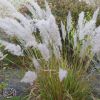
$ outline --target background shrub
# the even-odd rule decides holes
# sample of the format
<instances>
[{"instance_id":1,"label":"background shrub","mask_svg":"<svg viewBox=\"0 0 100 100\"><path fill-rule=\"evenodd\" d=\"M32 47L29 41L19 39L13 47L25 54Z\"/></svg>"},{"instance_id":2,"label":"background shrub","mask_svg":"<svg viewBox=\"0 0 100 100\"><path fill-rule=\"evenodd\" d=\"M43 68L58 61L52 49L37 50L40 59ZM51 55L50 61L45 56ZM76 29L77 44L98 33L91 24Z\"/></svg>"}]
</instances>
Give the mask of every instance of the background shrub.
<instances>
[{"instance_id":1,"label":"background shrub","mask_svg":"<svg viewBox=\"0 0 100 100\"><path fill-rule=\"evenodd\" d=\"M53 13L56 17L58 23L60 23L60 21L66 22L66 18L68 11L71 11L72 13L73 18L75 22L77 22L78 16L81 11L83 11L87 14L85 15L88 16L88 17L92 15L94 11L97 7L95 6L89 5L84 2L80 2L77 0L48 0L49 2L49 4L51 8ZM39 4L43 7L44 1L45 0L38 0ZM97 25L100 25L100 14L97 21Z\"/></svg>"}]
</instances>

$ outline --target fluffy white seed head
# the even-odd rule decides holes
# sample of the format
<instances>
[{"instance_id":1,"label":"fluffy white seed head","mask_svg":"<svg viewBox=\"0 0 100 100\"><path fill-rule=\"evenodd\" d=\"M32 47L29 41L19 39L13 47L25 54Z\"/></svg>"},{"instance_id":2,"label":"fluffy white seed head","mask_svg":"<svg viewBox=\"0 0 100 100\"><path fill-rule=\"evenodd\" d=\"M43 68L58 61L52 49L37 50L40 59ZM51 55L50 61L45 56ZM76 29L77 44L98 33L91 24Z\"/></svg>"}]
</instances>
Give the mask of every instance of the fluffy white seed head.
<instances>
[{"instance_id":1,"label":"fluffy white seed head","mask_svg":"<svg viewBox=\"0 0 100 100\"><path fill-rule=\"evenodd\" d=\"M25 4L25 5L32 14L33 18L38 19L43 19L44 18L44 14L42 9L40 7L37 2L33 1L27 4Z\"/></svg>"},{"instance_id":2,"label":"fluffy white seed head","mask_svg":"<svg viewBox=\"0 0 100 100\"><path fill-rule=\"evenodd\" d=\"M78 23L77 28L77 32L79 33L81 33L81 31L83 28L85 23L84 16L84 12L81 12L79 15ZM82 34L78 34L80 35ZM80 37L81 36L79 36L79 37Z\"/></svg>"},{"instance_id":3,"label":"fluffy white seed head","mask_svg":"<svg viewBox=\"0 0 100 100\"><path fill-rule=\"evenodd\" d=\"M48 61L50 57L50 53L48 47L44 44L40 44L39 43L38 48L42 55L45 60Z\"/></svg>"},{"instance_id":4,"label":"fluffy white seed head","mask_svg":"<svg viewBox=\"0 0 100 100\"><path fill-rule=\"evenodd\" d=\"M23 53L21 47L18 45L12 44L10 43L6 45L5 50L6 50L12 54L18 56L23 56Z\"/></svg>"},{"instance_id":5,"label":"fluffy white seed head","mask_svg":"<svg viewBox=\"0 0 100 100\"><path fill-rule=\"evenodd\" d=\"M87 35L93 36L94 35L95 25L95 21L93 20L91 20L85 24L83 29L81 30L79 34L80 34L79 37L80 40L85 39L83 38Z\"/></svg>"},{"instance_id":6,"label":"fluffy white seed head","mask_svg":"<svg viewBox=\"0 0 100 100\"><path fill-rule=\"evenodd\" d=\"M51 15L47 18L49 19L44 20L44 19L40 21L38 21L38 23L36 25L40 32L41 37L43 37L44 42L48 44L48 40L50 44L51 42L51 45L54 44L57 46L61 47L62 45L61 44L61 40L59 30L55 20L55 17L52 15Z\"/></svg>"},{"instance_id":7,"label":"fluffy white seed head","mask_svg":"<svg viewBox=\"0 0 100 100\"><path fill-rule=\"evenodd\" d=\"M100 52L100 26L95 29L96 34L93 39L92 42L93 40L93 47L92 51L95 53L96 53Z\"/></svg>"},{"instance_id":8,"label":"fluffy white seed head","mask_svg":"<svg viewBox=\"0 0 100 100\"><path fill-rule=\"evenodd\" d=\"M7 0L0 0L0 17L5 18L3 17L10 16L15 12L16 12L16 10L12 4Z\"/></svg>"},{"instance_id":9,"label":"fluffy white seed head","mask_svg":"<svg viewBox=\"0 0 100 100\"><path fill-rule=\"evenodd\" d=\"M100 8L96 9L96 10L93 15L92 19L96 21L100 10Z\"/></svg>"},{"instance_id":10,"label":"fluffy white seed head","mask_svg":"<svg viewBox=\"0 0 100 100\"><path fill-rule=\"evenodd\" d=\"M65 70L61 68L59 70L59 78L62 83L63 79L67 77L68 72Z\"/></svg>"},{"instance_id":11,"label":"fluffy white seed head","mask_svg":"<svg viewBox=\"0 0 100 100\"><path fill-rule=\"evenodd\" d=\"M0 40L0 42L4 47L5 45L5 50L6 50L12 54L18 56L23 56L23 52L20 46L15 44L4 41Z\"/></svg>"},{"instance_id":12,"label":"fluffy white seed head","mask_svg":"<svg viewBox=\"0 0 100 100\"><path fill-rule=\"evenodd\" d=\"M28 84L33 85L34 82L37 78L37 74L36 73L32 71L27 71L29 72L26 72L24 76L21 81L21 82L26 83L30 83Z\"/></svg>"},{"instance_id":13,"label":"fluffy white seed head","mask_svg":"<svg viewBox=\"0 0 100 100\"><path fill-rule=\"evenodd\" d=\"M24 40L25 43L26 43L26 47L33 46L36 47L37 43L36 41L34 35L32 35L31 25L30 25L30 28L25 28L25 26L23 27L23 25L25 25L25 23L23 22L23 20L25 21L24 19L20 21L22 21L23 25L21 25L22 24L11 18L0 19L0 27L1 29L4 30L5 33L7 34L8 36L11 36L11 37L16 36L17 38ZM26 26L29 25L29 23L27 23L27 21L26 21Z\"/></svg>"},{"instance_id":14,"label":"fluffy white seed head","mask_svg":"<svg viewBox=\"0 0 100 100\"><path fill-rule=\"evenodd\" d=\"M99 7L94 13L92 19L90 21L86 21L85 23L84 16L84 12L82 12L79 14L79 18L78 23L77 31L79 35L79 38L80 40L85 39L83 38L87 35L94 36L95 31L94 33L94 31L96 27L96 22L99 11Z\"/></svg>"},{"instance_id":15,"label":"fluffy white seed head","mask_svg":"<svg viewBox=\"0 0 100 100\"><path fill-rule=\"evenodd\" d=\"M69 10L67 18L67 32L69 33L71 29L72 25L72 21L71 12Z\"/></svg>"},{"instance_id":16,"label":"fluffy white seed head","mask_svg":"<svg viewBox=\"0 0 100 100\"><path fill-rule=\"evenodd\" d=\"M76 48L77 44L77 39L78 35L76 31L74 34L74 48Z\"/></svg>"},{"instance_id":17,"label":"fluffy white seed head","mask_svg":"<svg viewBox=\"0 0 100 100\"><path fill-rule=\"evenodd\" d=\"M35 69L39 69L40 67L40 65L38 61L34 56L32 59L32 61L34 65Z\"/></svg>"},{"instance_id":18,"label":"fluffy white seed head","mask_svg":"<svg viewBox=\"0 0 100 100\"><path fill-rule=\"evenodd\" d=\"M40 33L41 38L42 36L42 41L46 44L48 45L49 43L50 40L51 42L50 34L49 36L48 29L48 21L47 21L43 19L44 20L40 20L36 23L36 27L39 29Z\"/></svg>"},{"instance_id":19,"label":"fluffy white seed head","mask_svg":"<svg viewBox=\"0 0 100 100\"><path fill-rule=\"evenodd\" d=\"M65 40L66 36L66 32L65 27L62 21L61 22L61 28L63 40Z\"/></svg>"},{"instance_id":20,"label":"fluffy white seed head","mask_svg":"<svg viewBox=\"0 0 100 100\"><path fill-rule=\"evenodd\" d=\"M52 13L51 14L51 10L49 6L47 1L45 0L46 13L46 17L48 18Z\"/></svg>"}]
</instances>

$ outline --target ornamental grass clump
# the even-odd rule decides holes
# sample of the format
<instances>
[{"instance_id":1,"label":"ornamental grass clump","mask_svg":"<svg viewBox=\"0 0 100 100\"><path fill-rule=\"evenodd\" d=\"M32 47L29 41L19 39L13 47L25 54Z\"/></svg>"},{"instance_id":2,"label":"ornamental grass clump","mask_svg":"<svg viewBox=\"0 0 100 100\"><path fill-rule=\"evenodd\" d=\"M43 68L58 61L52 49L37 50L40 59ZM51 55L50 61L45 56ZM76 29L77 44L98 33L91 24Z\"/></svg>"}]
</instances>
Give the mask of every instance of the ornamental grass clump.
<instances>
[{"instance_id":1,"label":"ornamental grass clump","mask_svg":"<svg viewBox=\"0 0 100 100\"><path fill-rule=\"evenodd\" d=\"M23 67L26 71L26 73L24 77L21 81L22 82L28 83L33 86L32 90L29 95L29 100L32 98L43 100L86 100L90 98L91 98L91 92L90 85L87 78L88 74L87 71L89 68L91 62L95 53L99 51L99 45L98 45L100 42L98 38L100 37L99 33L100 31L100 26L96 28L96 20L99 12L99 8L95 11L91 19L92 20L87 21L85 17L85 13L81 12L79 15L78 21L76 27L71 16L71 12L69 11L67 18L67 23L65 26L62 21L60 27L56 24L56 22L55 18L51 12L51 10L49 7L47 2L45 0L45 8L43 9L39 6L37 2L33 1L23 4L23 8L24 6L27 10L27 14L26 11L24 14L16 10L13 5L11 5L11 3L6 0L4 1L8 3L7 4L7 6L5 2L5 4L7 8L13 8L15 9L9 9L11 10L3 19L2 14L4 15L5 14L0 11L1 14L0 19L0 26L1 34L3 34L8 37L5 41L5 38L1 37L0 42L0 44L4 47L2 48L7 55L5 59L3 60L5 61L9 59L10 63L15 64L18 66ZM1 0L0 0L0 2L4 2Z\"/></svg>"}]
</instances>

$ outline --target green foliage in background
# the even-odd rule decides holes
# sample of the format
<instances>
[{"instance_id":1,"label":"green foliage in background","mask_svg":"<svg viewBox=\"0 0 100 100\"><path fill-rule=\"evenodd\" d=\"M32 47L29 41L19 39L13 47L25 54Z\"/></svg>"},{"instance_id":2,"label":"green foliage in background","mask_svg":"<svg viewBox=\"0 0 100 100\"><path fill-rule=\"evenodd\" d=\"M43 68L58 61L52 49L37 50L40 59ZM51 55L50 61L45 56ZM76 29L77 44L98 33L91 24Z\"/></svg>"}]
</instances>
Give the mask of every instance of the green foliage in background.
<instances>
[{"instance_id":1,"label":"green foliage in background","mask_svg":"<svg viewBox=\"0 0 100 100\"><path fill-rule=\"evenodd\" d=\"M49 4L51 8L53 13L56 17L58 23L60 23L60 21L63 21L65 24L66 20L66 17L68 13L68 11L71 11L72 15L73 18L75 22L77 22L79 13L82 11L84 11L86 14L86 16L92 16L92 15L96 8L95 6L89 5L84 2L80 2L77 0L48 0L49 2ZM44 2L43 1L45 0L38 0L39 4L43 7ZM100 25L100 14L97 21L97 25Z\"/></svg>"}]
</instances>

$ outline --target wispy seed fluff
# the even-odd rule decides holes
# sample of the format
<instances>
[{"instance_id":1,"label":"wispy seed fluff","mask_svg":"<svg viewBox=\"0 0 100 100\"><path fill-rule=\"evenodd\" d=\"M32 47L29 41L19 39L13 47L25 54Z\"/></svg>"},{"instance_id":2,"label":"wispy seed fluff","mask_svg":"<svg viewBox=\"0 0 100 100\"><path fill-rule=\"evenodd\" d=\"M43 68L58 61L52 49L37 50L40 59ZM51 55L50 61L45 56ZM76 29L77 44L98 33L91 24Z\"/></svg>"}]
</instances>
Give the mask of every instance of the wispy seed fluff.
<instances>
[{"instance_id":1,"label":"wispy seed fluff","mask_svg":"<svg viewBox=\"0 0 100 100\"><path fill-rule=\"evenodd\" d=\"M0 40L0 43L6 48L3 50L6 50L12 54L18 56L23 56L23 52L20 46L15 44L4 41Z\"/></svg>"},{"instance_id":2,"label":"wispy seed fluff","mask_svg":"<svg viewBox=\"0 0 100 100\"><path fill-rule=\"evenodd\" d=\"M93 47L92 45L93 48L92 49L94 53L96 53L100 52L100 25L99 27L95 29L96 35L94 37L92 43L93 41Z\"/></svg>"},{"instance_id":3,"label":"wispy seed fluff","mask_svg":"<svg viewBox=\"0 0 100 100\"><path fill-rule=\"evenodd\" d=\"M6 50L12 54L18 56L23 56L23 53L21 47L18 45L13 44L9 43L8 42L6 46L5 44L5 50Z\"/></svg>"},{"instance_id":4,"label":"wispy seed fluff","mask_svg":"<svg viewBox=\"0 0 100 100\"><path fill-rule=\"evenodd\" d=\"M62 37L64 41L66 37L66 32L65 27L62 21L61 20L61 25Z\"/></svg>"},{"instance_id":5,"label":"wispy seed fluff","mask_svg":"<svg viewBox=\"0 0 100 100\"><path fill-rule=\"evenodd\" d=\"M67 20L67 32L69 33L71 31L72 23L72 18L70 10L68 13Z\"/></svg>"},{"instance_id":6,"label":"wispy seed fluff","mask_svg":"<svg viewBox=\"0 0 100 100\"><path fill-rule=\"evenodd\" d=\"M80 33L81 33L81 31L84 27L85 22L84 17L84 12L81 12L79 15L78 23L77 28L77 32ZM80 39L82 37L80 35L82 34L79 34Z\"/></svg>"},{"instance_id":7,"label":"wispy seed fluff","mask_svg":"<svg viewBox=\"0 0 100 100\"><path fill-rule=\"evenodd\" d=\"M38 61L34 56L32 59L33 64L35 68L35 69L39 69L40 67L40 65Z\"/></svg>"},{"instance_id":8,"label":"wispy seed fluff","mask_svg":"<svg viewBox=\"0 0 100 100\"><path fill-rule=\"evenodd\" d=\"M67 70L65 70L61 68L59 68L59 78L61 82L65 79L63 78L66 78L68 73Z\"/></svg>"},{"instance_id":9,"label":"wispy seed fluff","mask_svg":"<svg viewBox=\"0 0 100 100\"><path fill-rule=\"evenodd\" d=\"M51 45L54 44L57 46L61 47L62 45L61 44L61 40L59 30L54 17L55 16L51 15L47 18L49 19L43 20L45 19L39 20L38 21L36 24L36 27L39 29L41 37L42 37L44 43L49 44L50 42Z\"/></svg>"},{"instance_id":10,"label":"wispy seed fluff","mask_svg":"<svg viewBox=\"0 0 100 100\"><path fill-rule=\"evenodd\" d=\"M48 61L50 57L50 53L48 47L44 44L40 44L39 43L38 48L42 55L45 60Z\"/></svg>"},{"instance_id":11,"label":"wispy seed fluff","mask_svg":"<svg viewBox=\"0 0 100 100\"><path fill-rule=\"evenodd\" d=\"M97 17L99 13L99 9L97 9L94 13L92 19L89 21L85 21L84 16L84 12L80 13L78 23L78 29L77 30L79 31L77 31L79 35L79 39L81 40L85 38L84 37L87 35L89 35L93 37L95 28L96 28L96 23Z\"/></svg>"},{"instance_id":12,"label":"wispy seed fluff","mask_svg":"<svg viewBox=\"0 0 100 100\"><path fill-rule=\"evenodd\" d=\"M33 1L28 4L26 4L26 6L32 14L33 16L32 17L36 19L43 19L44 17L43 11L38 4L38 3L33 0ZM34 6L34 10L33 8Z\"/></svg>"},{"instance_id":13,"label":"wispy seed fluff","mask_svg":"<svg viewBox=\"0 0 100 100\"><path fill-rule=\"evenodd\" d=\"M26 72L24 76L21 81L21 82L26 83L30 83L28 84L33 85L34 82L37 78L37 74L36 73L32 71L27 71L29 72Z\"/></svg>"},{"instance_id":14,"label":"wispy seed fluff","mask_svg":"<svg viewBox=\"0 0 100 100\"><path fill-rule=\"evenodd\" d=\"M20 38L22 41L23 39L26 45L26 47L32 46L36 47L37 43L35 39L34 35L32 35L32 31L33 33L32 28L34 26L29 25L29 22L27 22L28 20L25 21L24 18L19 18L19 19L21 23L20 24L17 20L10 18L6 18L2 19L1 17L0 22L0 27L3 31L4 29L4 31L7 35L12 37L15 36L19 39L20 42ZM18 20L18 17L17 18Z\"/></svg>"},{"instance_id":15,"label":"wispy seed fluff","mask_svg":"<svg viewBox=\"0 0 100 100\"><path fill-rule=\"evenodd\" d=\"M16 10L12 4L7 0L0 0L0 17L5 18L3 17L10 16L15 12L16 12Z\"/></svg>"}]
</instances>

